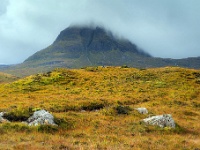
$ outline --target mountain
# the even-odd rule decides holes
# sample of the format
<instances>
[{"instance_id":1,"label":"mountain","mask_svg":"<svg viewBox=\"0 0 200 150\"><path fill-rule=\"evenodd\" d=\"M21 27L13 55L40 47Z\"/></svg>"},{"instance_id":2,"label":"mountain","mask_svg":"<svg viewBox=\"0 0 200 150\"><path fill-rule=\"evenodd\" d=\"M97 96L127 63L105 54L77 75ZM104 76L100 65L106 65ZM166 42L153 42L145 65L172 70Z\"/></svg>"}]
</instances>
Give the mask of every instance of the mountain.
<instances>
[{"instance_id":1,"label":"mountain","mask_svg":"<svg viewBox=\"0 0 200 150\"><path fill-rule=\"evenodd\" d=\"M119 66L126 65L130 67L141 68L163 67L166 66L177 66L182 67L200 69L200 57L188 58L183 59L157 58L153 57L149 54L139 48L133 43L128 40L115 37L111 32L107 31L103 28L99 27L87 27L71 26L60 32L60 33L56 39L51 45L44 49L37 52L28 58L21 64L15 65L8 67L0 67L0 70L10 74L21 76L33 74L41 72L45 72L59 67L70 68L80 68L88 66Z\"/></svg>"},{"instance_id":2,"label":"mountain","mask_svg":"<svg viewBox=\"0 0 200 150\"><path fill-rule=\"evenodd\" d=\"M141 50L134 44L127 40L122 39L118 39L113 36L112 33L107 32L102 28L98 27L94 28L84 27L69 27L61 32L53 44L43 50L39 51L25 60L23 64L34 66L44 66L48 65L57 66L62 66L72 68L78 68L86 66L110 65L119 65L126 64L131 61L151 57L150 55Z\"/></svg>"}]
</instances>

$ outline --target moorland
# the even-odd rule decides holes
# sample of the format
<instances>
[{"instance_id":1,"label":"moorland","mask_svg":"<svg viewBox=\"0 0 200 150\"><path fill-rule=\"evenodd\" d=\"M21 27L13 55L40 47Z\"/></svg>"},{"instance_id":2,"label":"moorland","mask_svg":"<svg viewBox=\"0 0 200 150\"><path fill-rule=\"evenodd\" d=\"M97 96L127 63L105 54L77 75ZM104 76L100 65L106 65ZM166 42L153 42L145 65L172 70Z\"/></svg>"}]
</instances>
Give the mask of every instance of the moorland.
<instances>
[{"instance_id":1,"label":"moorland","mask_svg":"<svg viewBox=\"0 0 200 150\"><path fill-rule=\"evenodd\" d=\"M36 74L21 78L17 78L11 75L2 73L0 76L0 111L5 112L11 117L11 122L0 124L0 149L27 149L31 150L40 149L112 149L119 149L123 150L134 149L162 149L175 150L179 149L186 150L196 150L200 149L200 126L199 122L200 116L200 70L172 67L154 68L144 69L128 68L126 65L119 67L87 67L80 69L55 69L46 73ZM44 125L33 127L28 126L21 122L28 118L34 111L44 109L50 112L55 118L55 122L59 126ZM151 115L159 115L162 114L171 114L176 124L176 128L162 128L144 124L141 120ZM146 107L150 114L141 114L134 109L140 107Z\"/></svg>"}]
</instances>

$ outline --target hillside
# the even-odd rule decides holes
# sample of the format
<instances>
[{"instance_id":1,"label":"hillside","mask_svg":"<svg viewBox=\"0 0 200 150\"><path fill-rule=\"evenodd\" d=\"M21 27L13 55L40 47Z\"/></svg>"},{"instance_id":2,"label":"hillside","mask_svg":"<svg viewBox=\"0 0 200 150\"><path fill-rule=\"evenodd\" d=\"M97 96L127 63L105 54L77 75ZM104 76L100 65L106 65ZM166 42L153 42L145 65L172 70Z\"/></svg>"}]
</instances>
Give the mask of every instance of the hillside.
<instances>
[{"instance_id":1,"label":"hillside","mask_svg":"<svg viewBox=\"0 0 200 150\"><path fill-rule=\"evenodd\" d=\"M0 65L0 69L5 69L11 66L9 65Z\"/></svg>"},{"instance_id":2,"label":"hillside","mask_svg":"<svg viewBox=\"0 0 200 150\"><path fill-rule=\"evenodd\" d=\"M115 67L86 67L88 68L71 70L63 69L56 69L50 72L34 75L21 79L9 84L0 84L0 111L13 112L12 114L19 118L23 113L27 114L30 110L45 109L49 111L56 117L56 122L60 125L57 127L44 126L40 127L29 127L21 123L6 123L0 124L1 139L0 144L0 148L15 149L114 149L120 149L124 150L133 149L168 149L172 150L181 149L198 149L200 146L200 132L199 130L200 126L199 122L200 116L200 70L186 69L175 67L169 67L153 69L142 69ZM171 114L176 122L176 129L154 127L142 124L140 121L149 116L140 114L133 108L146 107L149 111L150 115Z\"/></svg>"},{"instance_id":3,"label":"hillside","mask_svg":"<svg viewBox=\"0 0 200 150\"><path fill-rule=\"evenodd\" d=\"M17 80L17 77L16 77L12 75L0 72L0 83L4 83L11 82Z\"/></svg>"}]
</instances>

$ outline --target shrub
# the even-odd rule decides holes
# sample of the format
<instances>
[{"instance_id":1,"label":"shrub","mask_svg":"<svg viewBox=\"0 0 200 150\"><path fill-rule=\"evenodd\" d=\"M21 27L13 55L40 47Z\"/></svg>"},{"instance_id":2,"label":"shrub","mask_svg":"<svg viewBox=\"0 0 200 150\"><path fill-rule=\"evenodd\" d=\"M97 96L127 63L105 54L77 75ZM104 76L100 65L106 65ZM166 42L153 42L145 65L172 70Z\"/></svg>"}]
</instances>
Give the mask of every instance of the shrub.
<instances>
[{"instance_id":1,"label":"shrub","mask_svg":"<svg viewBox=\"0 0 200 150\"><path fill-rule=\"evenodd\" d=\"M101 112L102 114L108 116L117 114L116 113L115 109L111 108L113 107L105 107L105 108L101 110Z\"/></svg>"},{"instance_id":2,"label":"shrub","mask_svg":"<svg viewBox=\"0 0 200 150\"><path fill-rule=\"evenodd\" d=\"M130 68L126 65L122 65L121 68Z\"/></svg>"},{"instance_id":3,"label":"shrub","mask_svg":"<svg viewBox=\"0 0 200 150\"><path fill-rule=\"evenodd\" d=\"M119 105L115 108L117 112L117 114L129 114L130 110L131 110L129 106L123 106Z\"/></svg>"},{"instance_id":4,"label":"shrub","mask_svg":"<svg viewBox=\"0 0 200 150\"><path fill-rule=\"evenodd\" d=\"M55 124L57 124L59 128L67 130L68 129L73 129L74 127L75 121L71 119L63 118L56 118L55 116L54 120Z\"/></svg>"}]
</instances>

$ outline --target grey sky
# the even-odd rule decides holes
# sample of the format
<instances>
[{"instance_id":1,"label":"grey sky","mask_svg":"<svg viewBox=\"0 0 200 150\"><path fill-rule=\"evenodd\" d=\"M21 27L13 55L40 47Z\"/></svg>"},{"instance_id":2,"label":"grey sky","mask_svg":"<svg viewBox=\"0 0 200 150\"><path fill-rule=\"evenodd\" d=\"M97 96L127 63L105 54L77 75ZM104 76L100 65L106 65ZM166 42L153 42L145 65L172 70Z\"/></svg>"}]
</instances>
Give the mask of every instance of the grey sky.
<instances>
[{"instance_id":1,"label":"grey sky","mask_svg":"<svg viewBox=\"0 0 200 150\"><path fill-rule=\"evenodd\" d=\"M56 38L60 31L66 28L70 25L77 24L88 24L92 23L101 25L114 32L117 36L124 37L128 39L150 54L156 57L180 58L200 56L200 0L0 0L0 64L7 64L20 63L35 52L44 48L51 44Z\"/></svg>"}]
</instances>

